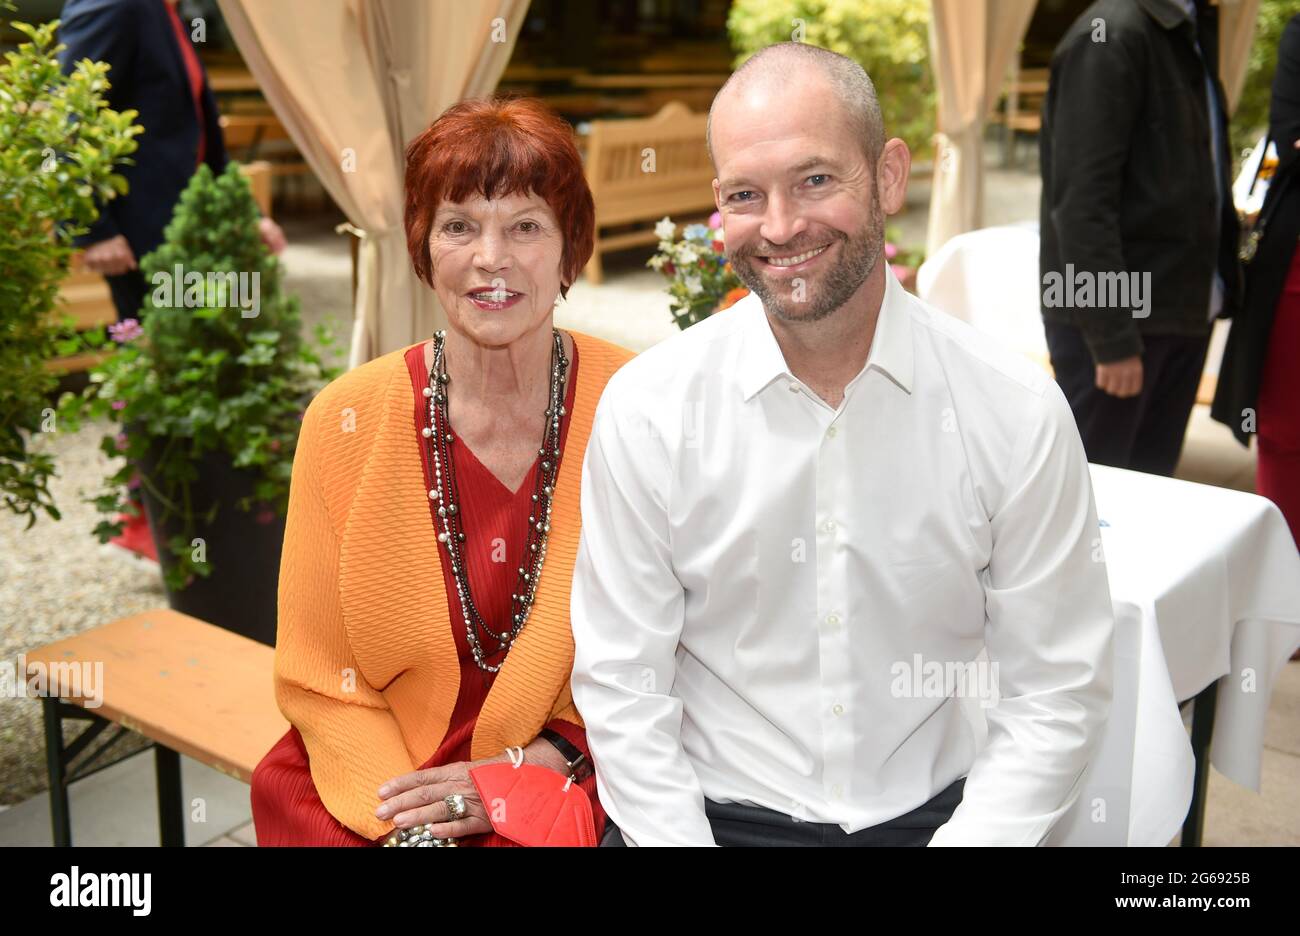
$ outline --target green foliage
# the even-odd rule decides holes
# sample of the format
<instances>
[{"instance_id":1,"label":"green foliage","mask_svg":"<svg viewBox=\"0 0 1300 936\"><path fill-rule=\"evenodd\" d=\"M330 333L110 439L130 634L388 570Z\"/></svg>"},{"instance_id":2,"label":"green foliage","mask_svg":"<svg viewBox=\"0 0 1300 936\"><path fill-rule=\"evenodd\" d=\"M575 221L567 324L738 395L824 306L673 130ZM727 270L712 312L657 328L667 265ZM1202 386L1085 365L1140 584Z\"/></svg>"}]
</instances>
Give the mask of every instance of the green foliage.
<instances>
[{"instance_id":1,"label":"green foliage","mask_svg":"<svg viewBox=\"0 0 1300 936\"><path fill-rule=\"evenodd\" d=\"M793 39L840 53L863 65L877 89L886 135L903 138L917 160L929 153L935 125L936 95L929 57L930 0L734 0L729 14L728 28L733 48L737 51L736 67L762 48Z\"/></svg>"},{"instance_id":2,"label":"green foliage","mask_svg":"<svg viewBox=\"0 0 1300 936\"><path fill-rule=\"evenodd\" d=\"M45 407L58 380L44 366L58 351L58 327L51 319L59 286L67 272L73 241L97 216L96 199L104 201L126 192L126 181L114 171L137 146L132 137L143 129L133 123L135 111L115 112L105 105L108 65L82 60L68 77L61 73L54 39L59 23L55 21L38 27L16 22L11 25L29 39L7 54L0 68L0 250L0 494L5 508L28 519L29 529L42 511L53 519L60 517L47 485L55 469L50 456L31 449L31 434L56 427Z\"/></svg>"},{"instance_id":3,"label":"green foliage","mask_svg":"<svg viewBox=\"0 0 1300 936\"><path fill-rule=\"evenodd\" d=\"M75 427L83 419L115 418L125 431L103 437L101 449L126 461L107 478L108 491L94 501L107 515L126 511L127 489L137 479L165 508L167 517L179 517L181 530L165 545L173 560L163 564L170 588L182 589L194 575L209 575L211 563L193 559L190 543L205 518L194 513L192 490L199 479L199 462L207 453L220 453L256 474L255 497L231 506L270 515L286 512L293 454L306 404L337 369L325 366L317 348L302 339L298 299L281 291L279 263L259 240L259 216L248 183L234 163L216 178L207 165L201 165L182 195L161 246L141 260L141 269L152 290L147 296L141 333L130 322L109 328L119 347L91 376L91 384L82 396L64 395L59 417ZM257 315L250 318L240 304L251 297L224 291L219 273L241 275L240 283L258 287ZM106 520L95 531L102 541L115 534L120 525ZM333 339L321 328L316 343L326 347ZM152 467L146 472L139 464L147 457Z\"/></svg>"},{"instance_id":4,"label":"green foliage","mask_svg":"<svg viewBox=\"0 0 1300 936\"><path fill-rule=\"evenodd\" d=\"M1255 33L1249 52L1246 78L1239 104L1230 123L1231 144L1235 155L1251 147L1267 131L1272 82L1276 70L1278 47L1282 33L1288 21L1300 12L1300 0L1260 0Z\"/></svg>"}]
</instances>

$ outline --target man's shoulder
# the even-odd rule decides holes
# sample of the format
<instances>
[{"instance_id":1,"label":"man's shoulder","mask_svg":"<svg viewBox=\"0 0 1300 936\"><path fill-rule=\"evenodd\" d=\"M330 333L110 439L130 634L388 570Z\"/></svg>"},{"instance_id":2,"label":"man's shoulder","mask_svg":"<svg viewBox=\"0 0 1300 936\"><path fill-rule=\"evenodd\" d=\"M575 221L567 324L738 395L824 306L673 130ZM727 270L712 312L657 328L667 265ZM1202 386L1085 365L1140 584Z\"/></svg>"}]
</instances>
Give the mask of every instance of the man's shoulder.
<instances>
[{"instance_id":1,"label":"man's shoulder","mask_svg":"<svg viewBox=\"0 0 1300 936\"><path fill-rule=\"evenodd\" d=\"M1033 401L1041 399L1053 383L1051 376L1035 361L1000 344L996 339L965 322L913 296L908 308L913 325L927 341L943 376L954 396L960 397L973 394L1032 405Z\"/></svg>"},{"instance_id":2,"label":"man's shoulder","mask_svg":"<svg viewBox=\"0 0 1300 936\"><path fill-rule=\"evenodd\" d=\"M134 19L145 11L148 0L67 0L60 12L60 19L65 23L76 17L93 14L111 14L115 19L124 20L128 17Z\"/></svg>"},{"instance_id":3,"label":"man's shoulder","mask_svg":"<svg viewBox=\"0 0 1300 936\"><path fill-rule=\"evenodd\" d=\"M1150 35L1161 28L1136 0L1096 0L1076 18L1057 45L1052 62L1075 52L1118 50L1130 52L1146 43Z\"/></svg>"},{"instance_id":4,"label":"man's shoulder","mask_svg":"<svg viewBox=\"0 0 1300 936\"><path fill-rule=\"evenodd\" d=\"M751 293L726 310L718 312L645 350L626 362L611 379L607 387L607 394L643 395L647 393L661 398L685 395L700 377L717 376L728 372L741 352L739 346L746 326L752 324L753 315L763 315L761 301Z\"/></svg>"}]
</instances>

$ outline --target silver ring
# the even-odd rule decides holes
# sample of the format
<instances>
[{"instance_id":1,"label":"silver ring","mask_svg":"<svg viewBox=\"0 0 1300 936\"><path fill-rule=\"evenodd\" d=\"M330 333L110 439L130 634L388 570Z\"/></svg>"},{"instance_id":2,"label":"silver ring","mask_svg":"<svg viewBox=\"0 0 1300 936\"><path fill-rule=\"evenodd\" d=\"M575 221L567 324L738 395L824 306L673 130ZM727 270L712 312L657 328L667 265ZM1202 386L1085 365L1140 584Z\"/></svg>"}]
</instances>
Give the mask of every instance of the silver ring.
<instances>
[{"instance_id":1,"label":"silver ring","mask_svg":"<svg viewBox=\"0 0 1300 936\"><path fill-rule=\"evenodd\" d=\"M450 794L444 798L444 802L447 806L449 810L450 819L454 821L462 818L466 815L467 809L464 796L460 794Z\"/></svg>"}]
</instances>

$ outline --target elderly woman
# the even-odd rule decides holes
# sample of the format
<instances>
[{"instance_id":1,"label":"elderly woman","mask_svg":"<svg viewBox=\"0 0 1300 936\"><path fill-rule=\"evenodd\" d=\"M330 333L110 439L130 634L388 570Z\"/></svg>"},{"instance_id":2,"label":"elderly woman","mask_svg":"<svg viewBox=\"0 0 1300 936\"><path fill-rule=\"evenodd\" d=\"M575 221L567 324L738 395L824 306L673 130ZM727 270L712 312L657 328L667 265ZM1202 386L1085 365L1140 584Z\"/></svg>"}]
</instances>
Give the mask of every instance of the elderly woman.
<instances>
[{"instance_id":1,"label":"elderly woman","mask_svg":"<svg viewBox=\"0 0 1300 936\"><path fill-rule=\"evenodd\" d=\"M534 100L460 102L442 115L407 148L405 226L413 268L436 292L449 321L445 332L350 371L327 387L306 412L295 462L281 572L275 682L278 705L293 727L257 766L252 783L252 804L259 845L371 845L419 824L462 845L501 845L468 772L477 765L508 760L507 748L522 748L525 761L574 776L591 798L598 837L603 826L582 723L569 694L573 650L568 603L579 536L579 480L595 405L609 377L632 355L603 341L553 327L553 308L581 272L593 249L594 206L569 126Z\"/></svg>"}]
</instances>

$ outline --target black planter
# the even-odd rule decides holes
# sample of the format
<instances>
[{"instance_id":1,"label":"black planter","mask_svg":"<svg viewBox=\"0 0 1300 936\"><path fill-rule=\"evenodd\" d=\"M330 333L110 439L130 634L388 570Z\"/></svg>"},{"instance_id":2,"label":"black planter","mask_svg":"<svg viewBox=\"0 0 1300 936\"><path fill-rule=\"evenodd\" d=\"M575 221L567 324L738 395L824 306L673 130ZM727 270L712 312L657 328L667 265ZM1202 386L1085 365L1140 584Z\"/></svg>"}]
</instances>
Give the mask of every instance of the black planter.
<instances>
[{"instance_id":1,"label":"black planter","mask_svg":"<svg viewBox=\"0 0 1300 936\"><path fill-rule=\"evenodd\" d=\"M167 586L169 605L176 610L271 646L275 645L278 577L285 522L279 515L266 523L258 522L258 508L248 513L237 508L238 500L253 493L256 474L245 469L234 469L230 455L209 452L198 464L199 477L191 485L191 504L197 522L192 536L204 539L211 575L197 576L185 587L176 591ZM137 490L143 501L160 562L170 569L175 563L165 545L171 537L183 532L181 516L167 511L142 483ZM151 451L138 467L152 476L157 451ZM204 516L214 502L220 505L211 524L204 523Z\"/></svg>"}]
</instances>

